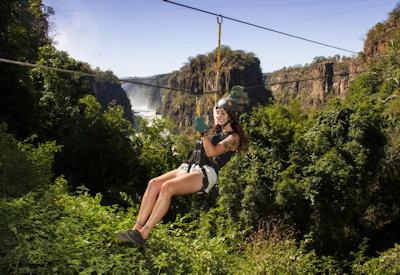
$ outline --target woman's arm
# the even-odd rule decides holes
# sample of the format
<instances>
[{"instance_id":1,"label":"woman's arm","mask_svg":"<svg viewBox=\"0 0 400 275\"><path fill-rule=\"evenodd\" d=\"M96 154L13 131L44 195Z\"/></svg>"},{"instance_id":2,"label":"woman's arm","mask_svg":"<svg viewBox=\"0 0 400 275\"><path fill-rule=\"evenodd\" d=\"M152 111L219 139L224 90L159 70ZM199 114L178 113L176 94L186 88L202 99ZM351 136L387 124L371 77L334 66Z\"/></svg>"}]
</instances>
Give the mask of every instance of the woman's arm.
<instances>
[{"instance_id":1,"label":"woman's arm","mask_svg":"<svg viewBox=\"0 0 400 275\"><path fill-rule=\"evenodd\" d=\"M210 138L206 135L202 137L203 145L207 157L215 157L220 155L229 151L236 151L238 147L239 143L239 137L237 134L234 134L230 135L225 139L220 142L216 145L214 146L211 142Z\"/></svg>"}]
</instances>

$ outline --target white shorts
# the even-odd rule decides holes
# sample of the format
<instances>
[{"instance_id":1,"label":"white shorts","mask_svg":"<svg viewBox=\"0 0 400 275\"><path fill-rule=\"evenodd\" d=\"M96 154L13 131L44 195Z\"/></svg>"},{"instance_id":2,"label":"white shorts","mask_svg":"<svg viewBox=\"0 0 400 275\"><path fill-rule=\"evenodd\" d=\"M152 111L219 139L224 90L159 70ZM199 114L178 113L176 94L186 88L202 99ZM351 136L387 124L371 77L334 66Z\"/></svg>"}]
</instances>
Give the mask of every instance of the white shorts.
<instances>
[{"instance_id":1,"label":"white shorts","mask_svg":"<svg viewBox=\"0 0 400 275\"><path fill-rule=\"evenodd\" d=\"M184 170L186 173L196 171L200 171L203 175L203 186L201 190L197 193L209 193L212 188L217 184L217 175L214 169L214 168L211 167L207 165L205 165L201 167L199 165L195 164L191 164L190 168L189 170L189 165L188 163L184 163L180 165L178 169ZM207 177L207 179L204 178ZM203 171L204 168L204 173Z\"/></svg>"}]
</instances>

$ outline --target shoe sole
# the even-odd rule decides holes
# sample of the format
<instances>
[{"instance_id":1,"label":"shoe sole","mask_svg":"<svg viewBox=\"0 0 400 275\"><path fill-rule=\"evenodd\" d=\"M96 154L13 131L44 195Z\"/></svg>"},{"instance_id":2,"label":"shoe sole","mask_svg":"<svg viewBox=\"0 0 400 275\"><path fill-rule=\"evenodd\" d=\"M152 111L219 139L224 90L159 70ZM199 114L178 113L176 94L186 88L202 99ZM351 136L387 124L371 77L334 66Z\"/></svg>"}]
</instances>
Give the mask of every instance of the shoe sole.
<instances>
[{"instance_id":1,"label":"shoe sole","mask_svg":"<svg viewBox=\"0 0 400 275\"><path fill-rule=\"evenodd\" d=\"M128 243L136 245L140 247L145 247L146 243L146 242L141 236L139 232L140 231L135 231L129 230L127 231L121 232L117 234L117 239L123 243ZM138 235L139 233L139 237Z\"/></svg>"},{"instance_id":2,"label":"shoe sole","mask_svg":"<svg viewBox=\"0 0 400 275\"><path fill-rule=\"evenodd\" d=\"M117 235L117 239L122 242L127 243L134 243L134 241L128 232L129 231L125 231L125 232L118 233Z\"/></svg>"}]
</instances>

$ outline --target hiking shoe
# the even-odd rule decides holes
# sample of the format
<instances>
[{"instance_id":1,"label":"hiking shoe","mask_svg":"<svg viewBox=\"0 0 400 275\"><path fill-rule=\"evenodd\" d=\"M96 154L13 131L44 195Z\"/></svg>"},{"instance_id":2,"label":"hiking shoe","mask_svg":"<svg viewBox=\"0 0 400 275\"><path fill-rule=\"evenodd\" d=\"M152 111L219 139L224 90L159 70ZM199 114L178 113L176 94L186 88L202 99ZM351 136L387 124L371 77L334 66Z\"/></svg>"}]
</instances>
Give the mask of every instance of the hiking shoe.
<instances>
[{"instance_id":1,"label":"hiking shoe","mask_svg":"<svg viewBox=\"0 0 400 275\"><path fill-rule=\"evenodd\" d=\"M132 243L142 247L145 245L146 241L141 235L141 234L137 229L133 230L129 229L131 230L124 231L117 234L117 239L123 243Z\"/></svg>"}]
</instances>

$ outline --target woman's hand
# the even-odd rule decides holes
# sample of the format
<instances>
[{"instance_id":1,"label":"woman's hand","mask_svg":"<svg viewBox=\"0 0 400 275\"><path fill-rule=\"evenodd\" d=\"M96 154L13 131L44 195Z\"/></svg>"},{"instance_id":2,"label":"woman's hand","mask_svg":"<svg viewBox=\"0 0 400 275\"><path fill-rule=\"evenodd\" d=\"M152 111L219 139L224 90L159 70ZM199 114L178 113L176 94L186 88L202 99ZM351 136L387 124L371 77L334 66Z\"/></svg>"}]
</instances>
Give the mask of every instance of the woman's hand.
<instances>
[{"instance_id":1,"label":"woman's hand","mask_svg":"<svg viewBox=\"0 0 400 275\"><path fill-rule=\"evenodd\" d=\"M209 127L205 122L203 117L195 117L194 124L195 129L199 132L202 133L204 133L208 131Z\"/></svg>"}]
</instances>

